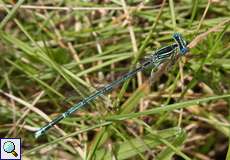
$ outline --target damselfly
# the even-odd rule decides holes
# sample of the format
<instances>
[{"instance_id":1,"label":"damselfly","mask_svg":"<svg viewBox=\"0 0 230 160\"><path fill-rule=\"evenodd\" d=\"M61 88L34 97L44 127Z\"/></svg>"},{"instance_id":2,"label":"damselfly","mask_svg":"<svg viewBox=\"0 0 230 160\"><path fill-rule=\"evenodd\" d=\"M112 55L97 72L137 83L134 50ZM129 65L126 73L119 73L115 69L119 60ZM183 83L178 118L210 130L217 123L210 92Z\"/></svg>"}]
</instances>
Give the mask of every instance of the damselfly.
<instances>
[{"instance_id":1,"label":"damselfly","mask_svg":"<svg viewBox=\"0 0 230 160\"><path fill-rule=\"evenodd\" d=\"M35 136L36 138L42 135L50 128L56 124L63 119L70 115L74 112L78 110L82 107L87 105L88 104L93 100L98 97L103 95L113 89L114 87L132 77L138 72L145 70L146 68L153 67L157 67L166 60L169 60L176 55L179 50L179 56L183 56L188 50L187 46L186 45L186 41L185 41L180 33L175 33L173 34L173 38L176 42L172 44L164 47L156 51L148 57L148 59L138 67L131 71L123 75L123 76L109 84L94 92L90 95L74 105L65 112L60 115L43 127L36 131Z\"/></svg>"}]
</instances>

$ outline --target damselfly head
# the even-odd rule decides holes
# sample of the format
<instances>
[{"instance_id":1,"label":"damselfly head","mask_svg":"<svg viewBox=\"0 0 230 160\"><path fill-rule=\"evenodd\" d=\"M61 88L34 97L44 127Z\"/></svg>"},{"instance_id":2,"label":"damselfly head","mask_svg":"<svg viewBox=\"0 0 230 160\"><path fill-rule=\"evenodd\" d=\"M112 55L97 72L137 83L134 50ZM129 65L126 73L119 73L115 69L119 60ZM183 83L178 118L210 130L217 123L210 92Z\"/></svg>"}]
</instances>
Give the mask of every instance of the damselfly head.
<instances>
[{"instance_id":1,"label":"damselfly head","mask_svg":"<svg viewBox=\"0 0 230 160\"><path fill-rule=\"evenodd\" d=\"M173 37L177 44L179 49L180 54L183 55L187 53L189 49L188 50L187 43L183 38L181 34L176 32L176 33L173 34Z\"/></svg>"}]
</instances>

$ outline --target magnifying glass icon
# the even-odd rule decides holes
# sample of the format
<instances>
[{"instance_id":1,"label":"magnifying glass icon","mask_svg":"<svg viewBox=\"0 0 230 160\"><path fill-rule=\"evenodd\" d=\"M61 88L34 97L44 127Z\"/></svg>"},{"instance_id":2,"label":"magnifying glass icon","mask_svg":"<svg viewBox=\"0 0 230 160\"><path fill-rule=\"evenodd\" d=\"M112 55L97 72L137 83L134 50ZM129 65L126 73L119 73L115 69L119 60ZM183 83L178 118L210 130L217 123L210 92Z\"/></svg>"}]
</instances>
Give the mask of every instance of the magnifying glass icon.
<instances>
[{"instance_id":1,"label":"magnifying glass icon","mask_svg":"<svg viewBox=\"0 0 230 160\"><path fill-rule=\"evenodd\" d=\"M15 151L15 146L13 142L9 141L8 141L4 143L3 148L5 152L10 153L15 157L19 156L18 155Z\"/></svg>"}]
</instances>

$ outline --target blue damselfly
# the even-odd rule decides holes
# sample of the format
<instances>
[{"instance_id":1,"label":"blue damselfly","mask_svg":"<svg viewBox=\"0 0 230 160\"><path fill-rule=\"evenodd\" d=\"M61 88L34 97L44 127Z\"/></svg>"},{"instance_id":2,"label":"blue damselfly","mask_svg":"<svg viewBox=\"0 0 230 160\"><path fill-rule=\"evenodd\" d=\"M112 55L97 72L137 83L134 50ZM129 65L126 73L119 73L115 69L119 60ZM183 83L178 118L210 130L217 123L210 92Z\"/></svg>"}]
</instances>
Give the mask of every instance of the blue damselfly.
<instances>
[{"instance_id":1,"label":"blue damselfly","mask_svg":"<svg viewBox=\"0 0 230 160\"><path fill-rule=\"evenodd\" d=\"M42 135L50 128L66 117L70 115L74 112L78 110L82 107L87 105L88 104L93 100L98 97L103 95L111 90L116 86L120 84L130 78L134 76L138 72L145 70L146 68L153 67L157 67L166 60L169 60L179 52L179 56L183 56L187 51L188 53L188 49L186 45L186 41L185 41L180 33L174 33L173 36L175 43L172 44L159 49L149 56L140 66L129 72L123 75L123 76L109 84L94 92L90 95L74 105L65 112L60 115L43 127L36 131L35 136L36 138Z\"/></svg>"}]
</instances>

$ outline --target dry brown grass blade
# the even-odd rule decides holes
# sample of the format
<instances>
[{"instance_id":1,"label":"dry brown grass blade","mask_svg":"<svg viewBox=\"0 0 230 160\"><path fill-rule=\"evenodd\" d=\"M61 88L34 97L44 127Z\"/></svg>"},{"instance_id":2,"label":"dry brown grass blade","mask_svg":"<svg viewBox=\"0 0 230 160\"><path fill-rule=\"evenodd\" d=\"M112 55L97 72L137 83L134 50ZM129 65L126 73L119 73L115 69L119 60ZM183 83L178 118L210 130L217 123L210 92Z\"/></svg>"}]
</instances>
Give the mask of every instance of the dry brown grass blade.
<instances>
[{"instance_id":1,"label":"dry brown grass blade","mask_svg":"<svg viewBox=\"0 0 230 160\"><path fill-rule=\"evenodd\" d=\"M12 99L16 102L23 105L28 108L32 111L36 113L43 118L48 122L52 121L51 120L48 115L43 112L39 109L35 107L31 104L13 95L9 93L4 92L0 90L0 94L1 93L7 97ZM56 127L63 135L63 131L60 131L60 127L59 130L57 126Z\"/></svg>"},{"instance_id":2,"label":"dry brown grass blade","mask_svg":"<svg viewBox=\"0 0 230 160\"><path fill-rule=\"evenodd\" d=\"M207 31L197 36L188 44L188 48L194 48L197 44L202 42L208 35L209 34L213 32L217 32L221 30L220 29L227 23L230 22L230 18L228 19L227 19L224 21L213 27Z\"/></svg>"},{"instance_id":3,"label":"dry brown grass blade","mask_svg":"<svg viewBox=\"0 0 230 160\"><path fill-rule=\"evenodd\" d=\"M0 89L0 93L11 99L12 99L16 102L23 105L40 116L46 120L48 122L52 121L51 120L48 115L47 115L42 111L39 109L35 107L31 104L11 94L5 92L1 90ZM57 129L62 136L66 136L68 134L60 128L57 125L53 126ZM81 156L82 158L83 156L83 152L81 148L77 146L76 145L76 149ZM75 139L71 138L70 138L65 141L68 141L72 142L78 144L80 143Z\"/></svg>"}]
</instances>

